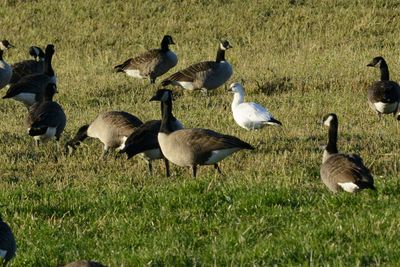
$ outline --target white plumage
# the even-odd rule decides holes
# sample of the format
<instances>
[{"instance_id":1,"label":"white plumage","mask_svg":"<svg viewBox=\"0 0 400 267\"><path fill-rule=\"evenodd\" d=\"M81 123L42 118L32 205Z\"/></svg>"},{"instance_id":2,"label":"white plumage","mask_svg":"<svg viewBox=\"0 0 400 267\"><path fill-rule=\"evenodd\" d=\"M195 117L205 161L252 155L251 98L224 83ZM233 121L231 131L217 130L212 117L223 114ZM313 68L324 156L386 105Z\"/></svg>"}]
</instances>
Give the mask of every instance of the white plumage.
<instances>
[{"instance_id":1,"label":"white plumage","mask_svg":"<svg viewBox=\"0 0 400 267\"><path fill-rule=\"evenodd\" d=\"M252 102L244 102L244 89L240 83L232 83L230 86L230 91L234 93L234 98L231 106L234 119L237 124L243 128L250 130L259 129L267 125L275 125L273 126L283 125L277 120L276 120L268 110L259 104Z\"/></svg>"}]
</instances>

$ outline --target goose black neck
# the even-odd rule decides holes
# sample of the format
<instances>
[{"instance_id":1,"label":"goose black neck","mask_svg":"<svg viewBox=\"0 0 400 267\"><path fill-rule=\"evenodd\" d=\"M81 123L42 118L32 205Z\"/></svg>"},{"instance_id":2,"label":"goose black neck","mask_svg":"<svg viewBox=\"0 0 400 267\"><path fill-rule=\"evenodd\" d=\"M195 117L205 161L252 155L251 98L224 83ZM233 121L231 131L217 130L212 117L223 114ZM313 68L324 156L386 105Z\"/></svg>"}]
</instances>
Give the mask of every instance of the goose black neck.
<instances>
[{"instance_id":1,"label":"goose black neck","mask_svg":"<svg viewBox=\"0 0 400 267\"><path fill-rule=\"evenodd\" d=\"M0 60L3 60L3 55L4 51L0 49Z\"/></svg>"},{"instance_id":2,"label":"goose black neck","mask_svg":"<svg viewBox=\"0 0 400 267\"><path fill-rule=\"evenodd\" d=\"M161 50L165 52L168 51L169 51L169 43L167 39L163 39L161 43Z\"/></svg>"},{"instance_id":3,"label":"goose black neck","mask_svg":"<svg viewBox=\"0 0 400 267\"><path fill-rule=\"evenodd\" d=\"M46 53L45 56L45 64L44 69L45 71L43 72L49 76L54 76L54 71L52 67L52 60L53 54L51 53Z\"/></svg>"},{"instance_id":4,"label":"goose black neck","mask_svg":"<svg viewBox=\"0 0 400 267\"><path fill-rule=\"evenodd\" d=\"M387 63L384 61L382 61L380 65L381 77L381 81L389 81L389 71Z\"/></svg>"},{"instance_id":5,"label":"goose black neck","mask_svg":"<svg viewBox=\"0 0 400 267\"><path fill-rule=\"evenodd\" d=\"M174 118L172 114L172 99L168 99L167 101L163 102L161 102L161 111L162 117L161 126L159 132L165 133L168 134L172 132L173 131L170 126Z\"/></svg>"},{"instance_id":6,"label":"goose black neck","mask_svg":"<svg viewBox=\"0 0 400 267\"><path fill-rule=\"evenodd\" d=\"M225 61L225 50L224 50L220 48L219 48L217 52L216 61L217 62Z\"/></svg>"},{"instance_id":7,"label":"goose black neck","mask_svg":"<svg viewBox=\"0 0 400 267\"><path fill-rule=\"evenodd\" d=\"M330 154L333 154L338 153L337 144L338 127L338 123L337 119L333 119L330 124L328 134L328 143L326 149Z\"/></svg>"}]
</instances>

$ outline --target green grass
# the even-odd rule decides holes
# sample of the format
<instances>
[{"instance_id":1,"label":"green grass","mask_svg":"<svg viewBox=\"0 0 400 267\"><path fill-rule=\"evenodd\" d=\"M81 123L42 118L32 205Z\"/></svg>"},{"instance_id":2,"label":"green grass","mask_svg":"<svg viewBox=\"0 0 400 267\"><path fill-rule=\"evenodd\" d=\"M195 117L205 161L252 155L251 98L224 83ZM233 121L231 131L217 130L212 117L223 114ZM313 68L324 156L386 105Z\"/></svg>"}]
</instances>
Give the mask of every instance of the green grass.
<instances>
[{"instance_id":1,"label":"green grass","mask_svg":"<svg viewBox=\"0 0 400 267\"><path fill-rule=\"evenodd\" d=\"M239 152L221 163L224 176L217 175L211 167L200 167L197 179L192 179L189 170L172 165L172 177L167 179L161 162L155 164L154 176L148 176L146 163L138 157L131 160L111 155L106 161L98 161L102 146L95 140L85 142L73 157L60 156L55 160L54 143L48 143L36 150L24 126L25 108L18 102L2 100L0 106L0 213L13 229L18 242L18 253L10 266L51 266L80 259L94 259L110 266L176 265L197 266L279 265L332 266L396 266L400 264L400 226L399 141L399 124L389 115L379 122L366 103L366 87L379 77L378 70L365 67L372 57L382 55L388 62L392 80L399 80L400 5L394 1L213 1L209 0L193 1L34 1L1 0L2 39L6 38L18 47L4 54L8 63L26 59L29 45L55 44L54 66L59 84L57 99L67 113L68 123L62 142L68 140L80 126L89 122L101 111L126 110L144 121L161 117L158 104L148 101L156 89L149 83L111 72L113 66L147 49L159 46L163 34L171 34L178 45L172 47L180 60L173 72L197 61L214 58L219 39L226 37L235 48L227 52L227 59L233 64L234 74L230 81L244 81L248 100L258 102L268 107L285 126L249 132L236 125L230 112L231 95L221 88L212 93L211 106L206 108L207 99L199 93L182 93L178 90L173 113L188 127L202 127L237 136L258 148L253 152ZM339 147L341 151L359 153L374 175L378 192L366 191L356 195L330 193L321 182L319 172L322 155L321 146L327 142L327 130L316 123L325 113L334 112L339 116Z\"/></svg>"}]
</instances>

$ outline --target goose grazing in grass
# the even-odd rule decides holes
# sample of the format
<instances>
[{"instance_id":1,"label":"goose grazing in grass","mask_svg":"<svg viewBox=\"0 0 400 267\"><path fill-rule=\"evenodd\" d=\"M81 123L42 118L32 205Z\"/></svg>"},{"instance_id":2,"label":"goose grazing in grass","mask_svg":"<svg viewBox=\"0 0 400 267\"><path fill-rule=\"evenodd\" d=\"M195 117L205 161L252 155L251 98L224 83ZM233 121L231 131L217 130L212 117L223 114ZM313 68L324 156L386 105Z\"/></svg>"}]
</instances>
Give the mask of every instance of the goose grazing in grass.
<instances>
[{"instance_id":1,"label":"goose grazing in grass","mask_svg":"<svg viewBox=\"0 0 400 267\"><path fill-rule=\"evenodd\" d=\"M194 129L183 129L174 131L171 127L172 113L172 92L169 90L161 89L152 97L150 101L163 101L163 105L161 126L158 135L158 141L163 155L170 161L179 166L186 166L192 168L193 177L196 177L197 165L213 165L220 172L218 162L237 151L244 149L255 149L251 145L233 136L221 134L211 130L198 128Z\"/></svg>"},{"instance_id":2,"label":"goose grazing in grass","mask_svg":"<svg viewBox=\"0 0 400 267\"><path fill-rule=\"evenodd\" d=\"M124 148L127 139L137 128L143 124L141 120L132 114L122 111L110 111L99 114L93 122L88 125L85 125L79 128L74 138L66 143L68 148L75 150L78 145L88 137L100 139L99 140L104 144L103 151L100 158L103 158L108 152L110 148L113 149L120 150Z\"/></svg>"},{"instance_id":3,"label":"goose grazing in grass","mask_svg":"<svg viewBox=\"0 0 400 267\"><path fill-rule=\"evenodd\" d=\"M36 46L33 46L29 48L29 53L33 58L34 56L34 60L26 60L16 63L13 64L12 67L13 72L10 80L10 84L12 84L16 83L23 77L29 75L36 74L40 74L44 72L44 70L45 54L41 48Z\"/></svg>"},{"instance_id":4,"label":"goose grazing in grass","mask_svg":"<svg viewBox=\"0 0 400 267\"><path fill-rule=\"evenodd\" d=\"M72 262L68 264L64 265L60 265L57 267L104 267L106 266L102 264L94 261L80 260L78 261Z\"/></svg>"},{"instance_id":5,"label":"goose grazing in grass","mask_svg":"<svg viewBox=\"0 0 400 267\"><path fill-rule=\"evenodd\" d=\"M171 36L169 35L165 35L162 40L160 49L153 49L146 52L134 58L130 58L123 63L114 67L117 72L125 72L129 76L137 78L149 78L151 84L155 83L156 78L164 74L176 65L178 61L176 54L169 49L169 45L175 44Z\"/></svg>"},{"instance_id":6,"label":"goose grazing in grass","mask_svg":"<svg viewBox=\"0 0 400 267\"><path fill-rule=\"evenodd\" d=\"M374 110L380 119L382 114L392 114L397 117L397 120L400 120L400 113L399 109L400 99L400 88L399 84L389 79L389 71L388 66L386 62L383 57L376 57L366 66L371 67L379 67L381 74L381 81L375 81L368 89L368 99L370 107Z\"/></svg>"},{"instance_id":7,"label":"goose grazing in grass","mask_svg":"<svg viewBox=\"0 0 400 267\"><path fill-rule=\"evenodd\" d=\"M7 84L8 85L12 76L12 68L3 58L4 51L14 47L13 45L8 42L10 41L4 40L0 42L0 89L4 88Z\"/></svg>"},{"instance_id":8,"label":"goose grazing in grass","mask_svg":"<svg viewBox=\"0 0 400 267\"><path fill-rule=\"evenodd\" d=\"M336 114L328 114L323 119L323 124L329 127L329 141L324 151L320 174L323 182L331 191L335 193L343 190L347 192L353 193L363 189L371 189L375 190L373 177L368 169L364 164L360 156L355 154L348 154L338 153L337 145L338 121Z\"/></svg>"},{"instance_id":9,"label":"goose grazing in grass","mask_svg":"<svg viewBox=\"0 0 400 267\"><path fill-rule=\"evenodd\" d=\"M234 93L233 101L231 106L234 119L237 124L243 128L250 130L259 129L267 125L271 125L278 126L282 125L280 121L276 120L269 111L262 106L256 103L252 102L244 102L244 89L240 83L232 83L230 86L229 91Z\"/></svg>"},{"instance_id":10,"label":"goose grazing in grass","mask_svg":"<svg viewBox=\"0 0 400 267\"><path fill-rule=\"evenodd\" d=\"M37 147L40 141L45 141L52 138L55 138L57 142L57 147L59 150L59 140L64 129L66 125L66 116L62 108L58 103L53 101L53 97L57 90L56 85L50 82L46 87L45 93L43 98L41 101L34 104L30 107L26 121L26 124L28 128L28 134L34 137Z\"/></svg>"},{"instance_id":11,"label":"goose grazing in grass","mask_svg":"<svg viewBox=\"0 0 400 267\"><path fill-rule=\"evenodd\" d=\"M206 61L197 63L186 68L173 74L162 82L162 86L166 86L170 84L181 87L188 90L194 90L198 89L208 91L217 88L225 83L231 76L233 72L232 67L225 59L225 51L232 47L229 42L225 40L220 43L217 53L216 61Z\"/></svg>"},{"instance_id":12,"label":"goose grazing in grass","mask_svg":"<svg viewBox=\"0 0 400 267\"><path fill-rule=\"evenodd\" d=\"M23 77L16 83L11 85L3 99L12 98L18 101L23 103L28 108L34 104L42 99L47 86L50 83L56 83L56 77L54 71L52 67L52 58L55 51L53 45L49 44L45 50L45 55L44 72L39 74L35 74L29 75Z\"/></svg>"},{"instance_id":13,"label":"goose grazing in grass","mask_svg":"<svg viewBox=\"0 0 400 267\"><path fill-rule=\"evenodd\" d=\"M170 176L169 163L167 159L163 155L161 152L158 140L158 133L160 129L161 125L161 120L152 120L146 122L136 129L128 138L125 143L125 148L119 152L123 153L127 153L128 159L140 153L144 159L148 162L149 171L152 175L152 161L159 159L164 159L166 170L166 176L169 177ZM171 112L170 123L170 129L175 130L183 129L182 123L174 117ZM163 110L163 102L161 102L161 110Z\"/></svg>"},{"instance_id":14,"label":"goose grazing in grass","mask_svg":"<svg viewBox=\"0 0 400 267\"><path fill-rule=\"evenodd\" d=\"M3 262L3 267L5 267L10 260L15 256L16 250L16 243L15 238L11 229L8 224L4 222L0 215L0 257L1 261L0 262Z\"/></svg>"}]
</instances>

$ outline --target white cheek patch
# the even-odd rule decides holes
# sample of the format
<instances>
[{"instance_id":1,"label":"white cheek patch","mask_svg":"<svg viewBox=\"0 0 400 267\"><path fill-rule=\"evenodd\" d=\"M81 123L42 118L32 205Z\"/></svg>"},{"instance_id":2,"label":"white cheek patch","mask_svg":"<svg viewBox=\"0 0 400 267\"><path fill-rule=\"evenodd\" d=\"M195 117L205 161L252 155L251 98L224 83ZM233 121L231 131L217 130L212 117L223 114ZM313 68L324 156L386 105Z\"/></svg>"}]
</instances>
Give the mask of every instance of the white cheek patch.
<instances>
[{"instance_id":1,"label":"white cheek patch","mask_svg":"<svg viewBox=\"0 0 400 267\"><path fill-rule=\"evenodd\" d=\"M4 46L3 42L0 42L0 49L4 51L5 50L7 50L7 47Z\"/></svg>"},{"instance_id":2,"label":"white cheek patch","mask_svg":"<svg viewBox=\"0 0 400 267\"><path fill-rule=\"evenodd\" d=\"M6 254L7 254L7 250L1 250L0 248L0 257L5 258Z\"/></svg>"},{"instance_id":3,"label":"white cheek patch","mask_svg":"<svg viewBox=\"0 0 400 267\"><path fill-rule=\"evenodd\" d=\"M38 48L37 47L33 47L34 53L35 51L36 56L39 56L40 52Z\"/></svg>"},{"instance_id":4,"label":"white cheek patch","mask_svg":"<svg viewBox=\"0 0 400 267\"><path fill-rule=\"evenodd\" d=\"M349 183L338 183L339 187L340 185L344 191L348 192L353 193L359 190L359 187L355 184L351 182L347 182Z\"/></svg>"},{"instance_id":5,"label":"white cheek patch","mask_svg":"<svg viewBox=\"0 0 400 267\"><path fill-rule=\"evenodd\" d=\"M324 121L324 125L326 126L330 126L330 124L333 119L333 118L334 117L330 116Z\"/></svg>"},{"instance_id":6,"label":"white cheek patch","mask_svg":"<svg viewBox=\"0 0 400 267\"><path fill-rule=\"evenodd\" d=\"M226 48L222 45L224 44L220 43L220 49L222 50L226 50Z\"/></svg>"},{"instance_id":7,"label":"white cheek patch","mask_svg":"<svg viewBox=\"0 0 400 267\"><path fill-rule=\"evenodd\" d=\"M121 145L115 150L121 150L125 148L125 143L128 137L124 136L121 138Z\"/></svg>"}]
</instances>

